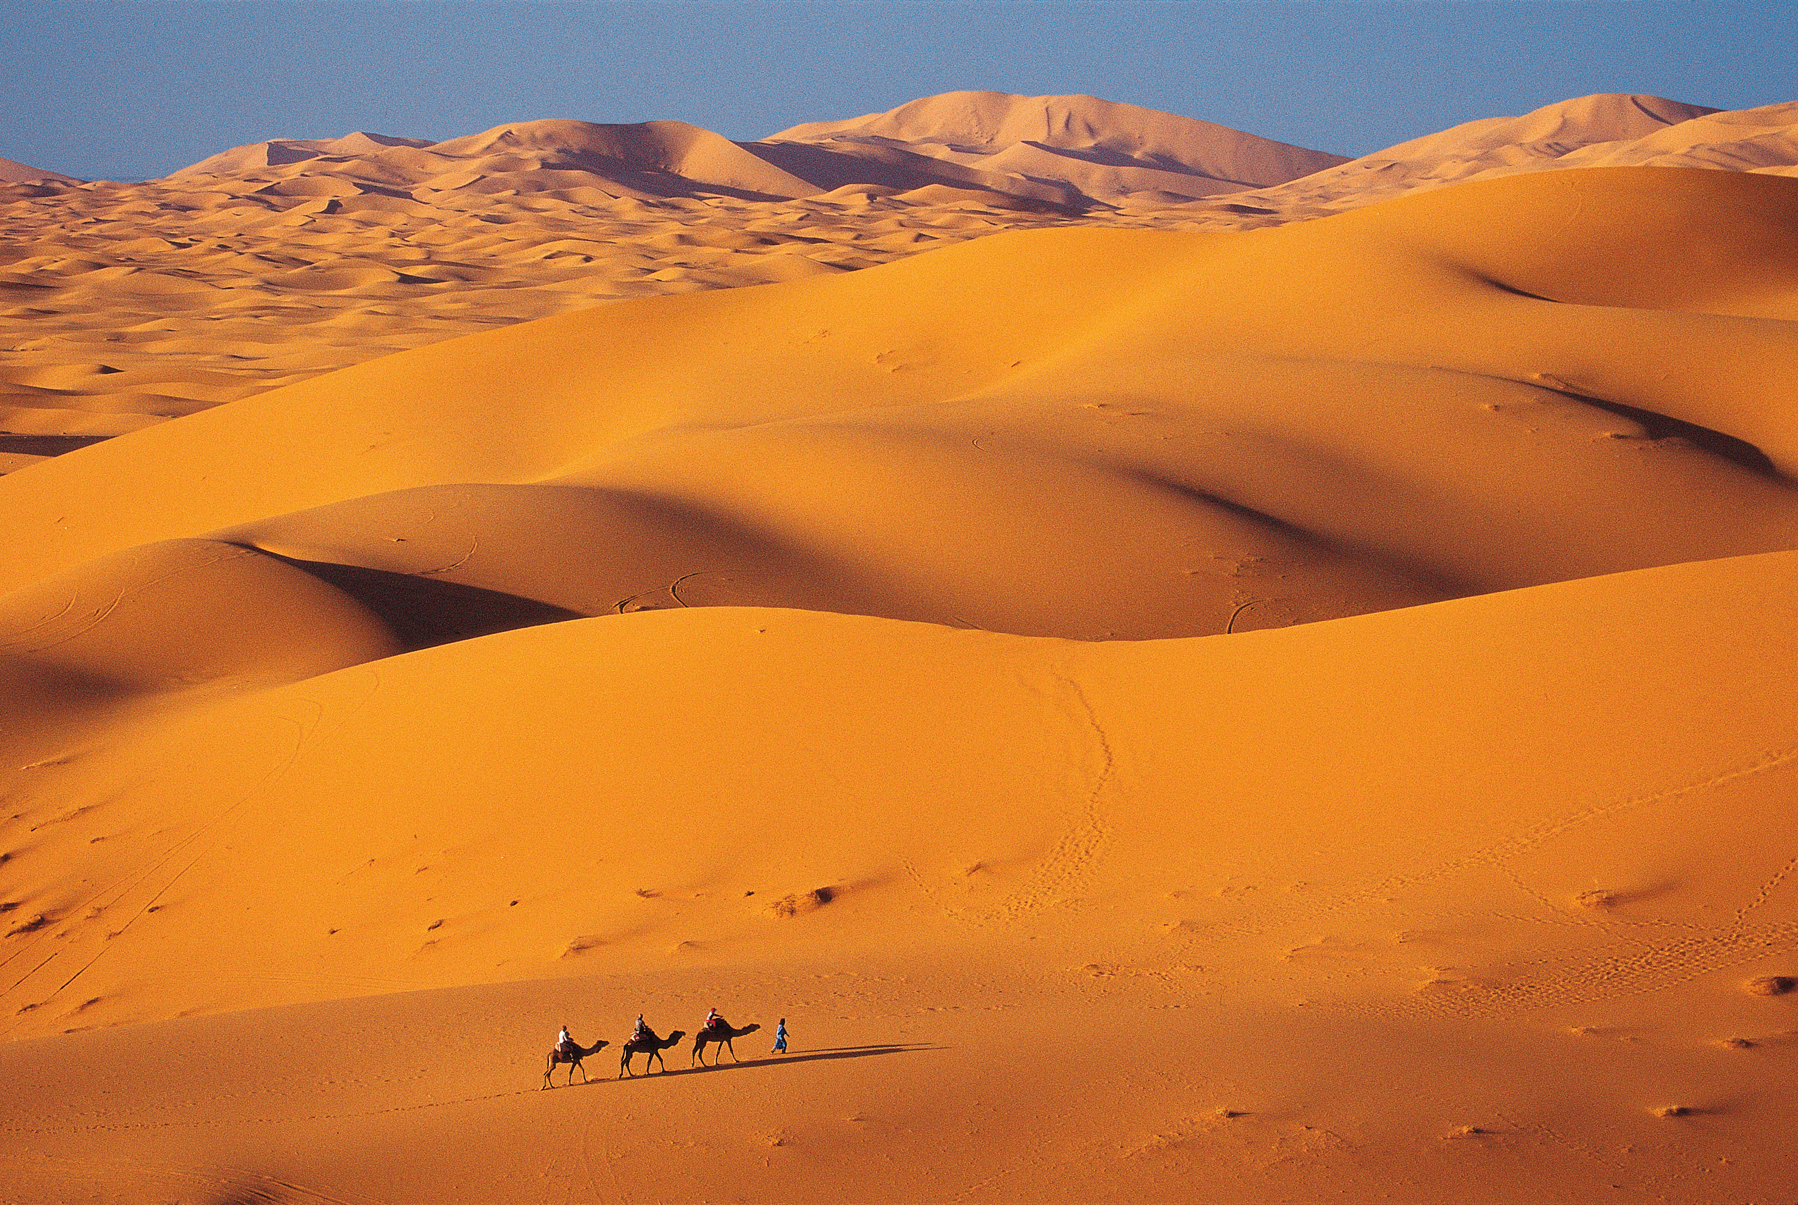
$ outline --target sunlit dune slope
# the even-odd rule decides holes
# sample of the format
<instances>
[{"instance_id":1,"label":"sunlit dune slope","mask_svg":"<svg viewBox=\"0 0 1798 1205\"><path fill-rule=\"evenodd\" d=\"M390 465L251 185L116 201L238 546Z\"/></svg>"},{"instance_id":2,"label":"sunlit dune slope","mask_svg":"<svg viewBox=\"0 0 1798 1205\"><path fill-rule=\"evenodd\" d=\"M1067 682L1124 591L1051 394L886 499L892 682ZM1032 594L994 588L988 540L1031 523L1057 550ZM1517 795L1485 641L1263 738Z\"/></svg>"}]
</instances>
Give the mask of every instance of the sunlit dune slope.
<instances>
[{"instance_id":1,"label":"sunlit dune slope","mask_svg":"<svg viewBox=\"0 0 1798 1205\"><path fill-rule=\"evenodd\" d=\"M7 1034L5 1049L3 1192L19 1200L421 1199L485 1202L532 1185L588 1201L619 1193L696 1200L725 1182L745 1201L1022 1199L1296 1201L1327 1180L1352 1198L1447 1202L1774 1200L1791 1177L1791 1004L1756 985L1792 973L1798 935L1785 830L1793 781L1794 555L1774 554L1624 574L1224 640L1087 644L789 611L714 608L585 620L435 648L121 731L106 748L73 748L5 776ZM687 1030L714 1003L740 1021L793 1017L796 1058L707 1072L615 1086L606 1056L578 1094L535 1092L552 1025L618 1041L634 1012ZM341 1000L341 1004L219 1016L260 1002ZM188 1022L107 1028L187 1012Z\"/></svg>"},{"instance_id":2,"label":"sunlit dune slope","mask_svg":"<svg viewBox=\"0 0 1798 1205\"><path fill-rule=\"evenodd\" d=\"M1603 94L1556 103L1521 117L1484 119L1418 138L1282 185L1231 196L1228 206L1253 221L1278 222L1307 219L1394 198L1405 193L1522 172L1617 166L1658 166L1790 175L1798 173L1798 104L1785 103L1725 112L1648 96Z\"/></svg>"},{"instance_id":3,"label":"sunlit dune slope","mask_svg":"<svg viewBox=\"0 0 1798 1205\"><path fill-rule=\"evenodd\" d=\"M1625 143L1587 145L1561 159L1564 166L1670 166L1763 172L1786 175L1798 174L1798 101L1739 111L1707 113Z\"/></svg>"},{"instance_id":4,"label":"sunlit dune slope","mask_svg":"<svg viewBox=\"0 0 1798 1205\"><path fill-rule=\"evenodd\" d=\"M1278 143L1216 124L1088 97L1020 97L997 93L958 92L916 101L888 114L801 126L755 142L738 142L676 120L614 125L554 118L514 123L438 143L358 133L331 140L279 139L228 150L172 174L165 183L256 197L273 206L298 198L332 199L323 211L409 210L471 194L542 195L545 202L720 197L765 201L804 198L855 185L904 192L934 187L964 194L962 199L997 198L1082 209L1115 205L1143 193L1164 200L1187 199L1281 183L1342 162L1344 157Z\"/></svg>"},{"instance_id":5,"label":"sunlit dune slope","mask_svg":"<svg viewBox=\"0 0 1798 1205\"><path fill-rule=\"evenodd\" d=\"M848 120L805 123L753 144L757 153L780 160L795 155L794 143L823 149L857 160L876 160L882 150L897 149L978 170L994 180L1066 181L1087 198L1117 205L1138 197L1169 201L1226 194L1249 188L1282 183L1346 162L1342 156L1280 143L1211 123L1086 96L1020 97L1002 93L961 91L916 100L891 111ZM1002 192L1013 186L994 183Z\"/></svg>"},{"instance_id":6,"label":"sunlit dune slope","mask_svg":"<svg viewBox=\"0 0 1798 1205\"><path fill-rule=\"evenodd\" d=\"M314 161L337 164L355 161L359 156L376 155L395 147L423 148L432 145L428 140L404 138L357 130L337 139L289 139L279 138L226 150L172 173L171 178L187 176L226 176L250 170Z\"/></svg>"},{"instance_id":7,"label":"sunlit dune slope","mask_svg":"<svg viewBox=\"0 0 1798 1205\"><path fill-rule=\"evenodd\" d=\"M724 1175L746 1201L915 1200L921 1183L970 1199L1300 1200L1320 1181L1400 1201L1766 1200L1790 1179L1790 1004L1743 987L1793 970L1798 914L1789 880L1798 553L1667 567L1233 638L1095 645L793 611L713 608L580 620L429 649L163 720L8 774L7 1032L13 1037L437 985L467 989L369 1003L11 1044L6 1111L14 1150L0 1182L33 1199L97 1200L128 1186L261 1184L330 1197L488 1201L527 1182L580 1199L706 1196ZM719 1003L739 1022L789 1015L806 1040L798 1062L537 1095L541 1058L555 1022L617 1041L637 1010L666 1032ZM106 1172L93 1156L94 1126L140 1158Z\"/></svg>"},{"instance_id":8,"label":"sunlit dune slope","mask_svg":"<svg viewBox=\"0 0 1798 1205\"><path fill-rule=\"evenodd\" d=\"M1317 172L1300 180L1232 198L1238 204L1265 209L1288 221L1387 200L1407 192L1441 187L1497 174L1581 166L1641 164L1641 159L1610 160L1606 152L1633 146L1638 139L1685 139L1684 124L1718 110L1647 95L1598 94L1557 102L1521 116L1484 118L1413 139ZM1667 166L1700 166L1691 161Z\"/></svg>"},{"instance_id":9,"label":"sunlit dune slope","mask_svg":"<svg viewBox=\"0 0 1798 1205\"><path fill-rule=\"evenodd\" d=\"M56 172L37 168L10 159L0 158L0 182L13 183L45 182L77 183L76 178Z\"/></svg>"},{"instance_id":10,"label":"sunlit dune slope","mask_svg":"<svg viewBox=\"0 0 1798 1205\"><path fill-rule=\"evenodd\" d=\"M1755 899L1791 856L1775 832L1792 782L1797 554L1769 554L1588 580L1234 639L1089 644L770 609L715 608L579 620L460 642L123 728L105 746L64 745L7 776L9 915L44 919L5 942L9 1036L380 990L699 963L860 957L1040 935L1080 962L1194 961L1237 1002L1277 1003L1294 991L1387 1016L1509 1014L1606 998L1580 968L1612 957L1632 918L1679 924L1668 959L1627 956L1616 970L1643 990L1755 965L1798 946L1798 918L1785 891ZM1622 905L1654 889L1616 922L1549 932L1502 905L1552 917L1598 889ZM1355 951L1356 977L1320 979L1269 957L1316 940ZM1428 950L1397 948L1387 927L1431 929ZM1228 884L1260 882L1275 893L1239 899ZM1726 1017L1727 994L1699 1008Z\"/></svg>"},{"instance_id":11,"label":"sunlit dune slope","mask_svg":"<svg viewBox=\"0 0 1798 1205\"><path fill-rule=\"evenodd\" d=\"M1798 1057L1798 860L1789 837L1798 721L1798 181L1772 174L1633 167L1527 173L1438 189L1314 222L1218 235L1074 228L1008 233L849 274L622 303L431 345L159 423L0 478L0 1035L0 1198L36 1202L299 1200L1194 1201L1233 1205L1389 1199L1411 1205L1777 1202L1798 1174L1790 1084ZM741 1023L793 1019L790 1057L738 1042L742 1064L618 1083L602 1050L591 1087L537 1091L555 1025L617 1043L635 1013L689 1033L712 1005Z\"/></svg>"},{"instance_id":12,"label":"sunlit dune slope","mask_svg":"<svg viewBox=\"0 0 1798 1205\"><path fill-rule=\"evenodd\" d=\"M1621 168L1498 179L1290 228L1220 236L1067 229L1002 236L849 276L635 303L559 317L401 354L71 453L0 481L6 589L61 576L9 608L7 649L41 667L61 654L34 650L37 624L90 616L103 645L115 588L145 601L186 586L159 558L83 564L163 541L210 539L272 555L267 582L323 583L402 648L573 615L708 604L793 606L1036 635L1139 638L1245 631L1636 568L1794 547L1798 524L1791 474L1798 452L1786 384L1797 361L1798 183L1765 176ZM213 611L188 601L183 637L204 640ZM268 636L302 645L314 638L303 623Z\"/></svg>"},{"instance_id":13,"label":"sunlit dune slope","mask_svg":"<svg viewBox=\"0 0 1798 1205\"><path fill-rule=\"evenodd\" d=\"M1284 224L1496 174L1593 166L1681 166L1789 174L1798 160L1786 105L1727 114L1650 96L1603 95L1571 99L1524 116L1469 123L1349 162L1193 119L1096 99L962 92L921 99L882 115L808 124L756 142L737 142L677 121L609 125L556 119L512 123L435 144L367 132L320 140L278 139L228 150L161 179L130 183L52 180L0 184L0 320L12 324L11 346L0 348L0 476L46 456L407 348L611 301L835 275L1008 230L1078 225L1184 231L1240 230Z\"/></svg>"},{"instance_id":14,"label":"sunlit dune slope","mask_svg":"<svg viewBox=\"0 0 1798 1205\"><path fill-rule=\"evenodd\" d=\"M0 317L14 332L0 353L0 474L16 471L77 441L111 436L405 348L619 299L790 280L871 266L1001 230L1069 223L1085 212L1134 226L1181 220L1113 209L1144 172L1177 178L1188 195L1226 186L1204 174L1209 163L1237 164L1265 184L1311 169L1306 161L1273 171L1254 148L1278 147L1248 134L1128 106L1107 107L1105 130L1076 131L1054 154L1019 143L1012 151L1053 161L969 166L896 143L738 143L678 121L607 125L567 120L522 121L438 143L361 132L330 140L277 139L225 151L161 179L130 183L53 180L0 184Z\"/></svg>"}]
</instances>

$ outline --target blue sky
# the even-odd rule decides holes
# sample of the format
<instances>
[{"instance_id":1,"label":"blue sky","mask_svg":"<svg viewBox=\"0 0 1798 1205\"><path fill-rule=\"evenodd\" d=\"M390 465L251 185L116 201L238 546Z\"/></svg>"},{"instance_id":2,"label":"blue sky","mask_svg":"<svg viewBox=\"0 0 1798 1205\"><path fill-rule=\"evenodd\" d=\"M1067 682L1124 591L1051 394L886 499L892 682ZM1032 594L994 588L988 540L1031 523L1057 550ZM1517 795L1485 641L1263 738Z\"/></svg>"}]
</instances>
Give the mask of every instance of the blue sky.
<instances>
[{"instance_id":1,"label":"blue sky","mask_svg":"<svg viewBox=\"0 0 1798 1205\"><path fill-rule=\"evenodd\" d=\"M1790 3L1510 0L870 0L858 2L414 0L0 0L0 156L87 178L137 179L160 175L226 147L273 137L329 137L356 129L436 139L543 116L616 123L673 117L747 140L799 123L883 110L920 96L967 87L1035 95L1081 92L1193 116L1311 147L1355 155L1473 118L1515 113L1590 92L1644 92L1728 109L1798 99Z\"/></svg>"}]
</instances>

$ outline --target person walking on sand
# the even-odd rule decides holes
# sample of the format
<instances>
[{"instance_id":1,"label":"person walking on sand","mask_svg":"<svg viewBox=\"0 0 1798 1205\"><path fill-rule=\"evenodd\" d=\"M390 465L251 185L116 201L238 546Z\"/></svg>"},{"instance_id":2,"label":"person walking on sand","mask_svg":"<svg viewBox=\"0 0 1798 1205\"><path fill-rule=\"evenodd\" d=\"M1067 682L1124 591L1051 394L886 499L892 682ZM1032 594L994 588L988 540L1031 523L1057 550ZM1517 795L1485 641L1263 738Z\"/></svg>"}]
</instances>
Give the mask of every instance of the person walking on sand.
<instances>
[{"instance_id":1,"label":"person walking on sand","mask_svg":"<svg viewBox=\"0 0 1798 1205\"><path fill-rule=\"evenodd\" d=\"M785 1019L781 1018L777 1026L774 1044L770 1053L787 1053L787 1032Z\"/></svg>"}]
</instances>

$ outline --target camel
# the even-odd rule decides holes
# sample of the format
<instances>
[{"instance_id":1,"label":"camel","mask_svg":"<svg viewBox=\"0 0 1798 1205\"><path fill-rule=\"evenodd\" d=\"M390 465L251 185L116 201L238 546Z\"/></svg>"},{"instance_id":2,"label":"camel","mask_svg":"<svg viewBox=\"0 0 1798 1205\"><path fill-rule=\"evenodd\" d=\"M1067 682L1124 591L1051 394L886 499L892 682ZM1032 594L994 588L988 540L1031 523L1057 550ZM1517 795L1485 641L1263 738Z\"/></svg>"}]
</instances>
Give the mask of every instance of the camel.
<instances>
[{"instance_id":1,"label":"camel","mask_svg":"<svg viewBox=\"0 0 1798 1205\"><path fill-rule=\"evenodd\" d=\"M633 1055L640 1053L647 1055L645 1066L648 1075L651 1061L662 1063L663 1072L666 1072L666 1065L662 1058L661 1051L675 1046L685 1037L685 1031L674 1030L666 1039L648 1039L627 1041L621 1049L620 1077L632 1074L629 1070L630 1061Z\"/></svg>"},{"instance_id":2,"label":"camel","mask_svg":"<svg viewBox=\"0 0 1798 1205\"><path fill-rule=\"evenodd\" d=\"M590 1047L583 1047L576 1043L572 1053L563 1051L559 1048L552 1049L548 1057L541 1091L551 1086L551 1075L555 1066L561 1063L569 1063L568 1083L571 1087L573 1071L578 1067L582 1072L584 1083L587 1079L582 1060L598 1051L609 1043L603 1040Z\"/></svg>"},{"instance_id":3,"label":"camel","mask_svg":"<svg viewBox=\"0 0 1798 1205\"><path fill-rule=\"evenodd\" d=\"M743 1036L761 1029L760 1024L751 1024L745 1027L735 1028L727 1025L708 1030L704 1028L697 1034L690 1059L690 1067L695 1057L703 1066L703 1052L707 1044L716 1043L723 1049L729 1050L735 1062L740 1062L734 1052L734 1048L731 1044L734 1037ZM713 1066L717 1064L717 1057L715 1054Z\"/></svg>"}]
</instances>

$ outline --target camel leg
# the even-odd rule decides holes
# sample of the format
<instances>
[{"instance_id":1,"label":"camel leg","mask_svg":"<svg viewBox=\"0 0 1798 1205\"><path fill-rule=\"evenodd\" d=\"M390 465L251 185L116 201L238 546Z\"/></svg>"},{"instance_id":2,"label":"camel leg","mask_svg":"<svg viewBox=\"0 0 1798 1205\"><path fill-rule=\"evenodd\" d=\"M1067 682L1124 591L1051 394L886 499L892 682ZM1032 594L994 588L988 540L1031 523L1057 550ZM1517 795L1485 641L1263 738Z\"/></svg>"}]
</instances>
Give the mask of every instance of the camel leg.
<instances>
[{"instance_id":1,"label":"camel leg","mask_svg":"<svg viewBox=\"0 0 1798 1205\"><path fill-rule=\"evenodd\" d=\"M540 1090L547 1090L551 1085L551 1077L555 1064L553 1056L547 1064Z\"/></svg>"},{"instance_id":2,"label":"camel leg","mask_svg":"<svg viewBox=\"0 0 1798 1205\"><path fill-rule=\"evenodd\" d=\"M584 1068L584 1063L580 1060L576 1060L570 1069L569 1076L569 1083L572 1087L572 1074L575 1069L579 1069L583 1076L583 1083L587 1083L587 1077Z\"/></svg>"},{"instance_id":3,"label":"camel leg","mask_svg":"<svg viewBox=\"0 0 1798 1205\"><path fill-rule=\"evenodd\" d=\"M628 1066L630 1057L630 1053L626 1049L621 1055L619 1078L625 1077L628 1073Z\"/></svg>"},{"instance_id":4,"label":"camel leg","mask_svg":"<svg viewBox=\"0 0 1798 1205\"><path fill-rule=\"evenodd\" d=\"M724 1048L728 1049L733 1058L733 1062L737 1062L740 1063L740 1059L734 1054L734 1046L728 1038L724 1044Z\"/></svg>"}]
</instances>

